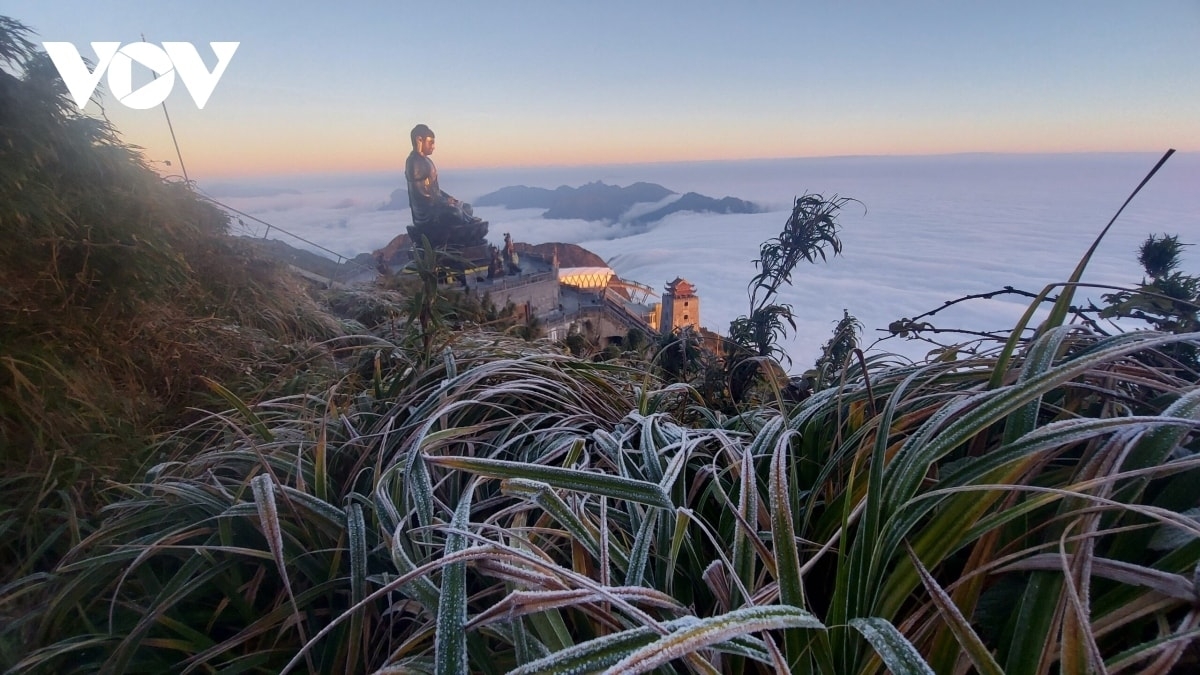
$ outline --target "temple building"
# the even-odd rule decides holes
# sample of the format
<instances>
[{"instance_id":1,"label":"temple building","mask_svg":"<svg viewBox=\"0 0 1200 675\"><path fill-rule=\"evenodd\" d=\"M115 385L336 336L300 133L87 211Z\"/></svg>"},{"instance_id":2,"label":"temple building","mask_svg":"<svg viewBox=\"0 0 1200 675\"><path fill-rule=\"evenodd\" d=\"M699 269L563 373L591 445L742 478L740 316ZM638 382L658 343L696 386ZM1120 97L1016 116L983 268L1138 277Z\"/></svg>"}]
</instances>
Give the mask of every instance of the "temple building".
<instances>
[{"instance_id":1,"label":"temple building","mask_svg":"<svg viewBox=\"0 0 1200 675\"><path fill-rule=\"evenodd\" d=\"M596 255L575 245L556 243L535 246L514 242L506 233L504 249L493 247L490 255L479 255L477 266L461 269L452 285L480 295L486 295L499 307L511 306L518 320L538 319L543 334L553 340L561 340L573 333L584 334L594 344L603 347L622 344L630 331L635 329L647 336L673 332L685 326L716 339L716 335L703 330L700 323L700 302L693 285L681 277L669 282L661 296L651 287L620 277ZM400 234L386 247L371 254L378 268L390 274L402 274L412 258L411 238Z\"/></svg>"},{"instance_id":2,"label":"temple building","mask_svg":"<svg viewBox=\"0 0 1200 675\"><path fill-rule=\"evenodd\" d=\"M673 332L685 326L690 326L697 330L700 330L700 301L696 295L694 286L684 279L678 277L668 283L662 298L661 319L659 323L659 330L664 333Z\"/></svg>"}]
</instances>

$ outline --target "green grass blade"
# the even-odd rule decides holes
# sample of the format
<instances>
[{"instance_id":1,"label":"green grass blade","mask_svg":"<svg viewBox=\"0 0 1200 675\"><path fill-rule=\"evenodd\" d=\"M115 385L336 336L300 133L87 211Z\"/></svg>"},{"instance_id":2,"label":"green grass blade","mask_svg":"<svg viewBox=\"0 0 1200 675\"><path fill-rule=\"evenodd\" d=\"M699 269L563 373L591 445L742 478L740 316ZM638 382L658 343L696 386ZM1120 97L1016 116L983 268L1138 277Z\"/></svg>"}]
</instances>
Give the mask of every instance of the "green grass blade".
<instances>
[{"instance_id":1,"label":"green grass blade","mask_svg":"<svg viewBox=\"0 0 1200 675\"><path fill-rule=\"evenodd\" d=\"M1080 280L1095 251L1106 234L1126 207L1140 191L1174 153L1175 149L1169 149L1130 195L1097 237L1079 262L1051 311L1050 315L1042 325L1040 332L1063 325L1071 304L1075 286ZM1025 329L1028 325L1037 309L1050 293L1054 285L1048 285L1031 304L1013 330L998 358L988 387L994 388L1000 385L1008 370L1008 365L1015 353Z\"/></svg>"},{"instance_id":2,"label":"green grass blade","mask_svg":"<svg viewBox=\"0 0 1200 675\"><path fill-rule=\"evenodd\" d=\"M965 651L980 675L1004 675L1003 671L980 638L949 595L945 592L916 556L911 547L906 544L905 548L924 585L938 609L941 617L946 622L959 644Z\"/></svg>"},{"instance_id":3,"label":"green grass blade","mask_svg":"<svg viewBox=\"0 0 1200 675\"><path fill-rule=\"evenodd\" d=\"M250 424L260 438L267 442L275 441L274 436L260 417L251 411L249 407L232 392L216 381L201 376L201 379L213 391L235 408Z\"/></svg>"},{"instance_id":4,"label":"green grass blade","mask_svg":"<svg viewBox=\"0 0 1200 675\"><path fill-rule=\"evenodd\" d=\"M1103 239L1124 210L1170 158L1175 153L1175 149L1168 149L1155 165L1131 193L1093 242L1076 267L1054 306L1042 329L1056 327L1062 325L1068 313L1073 299L1075 286L1081 279L1085 269Z\"/></svg>"},{"instance_id":5,"label":"green grass blade","mask_svg":"<svg viewBox=\"0 0 1200 675\"><path fill-rule=\"evenodd\" d=\"M314 485L314 493L320 501L327 502L329 498L328 469L327 456L328 442L327 416L321 423L318 441L313 451Z\"/></svg>"},{"instance_id":6,"label":"green grass blade","mask_svg":"<svg viewBox=\"0 0 1200 675\"><path fill-rule=\"evenodd\" d=\"M1011 675L1033 675L1041 673L1046 651L1053 639L1052 633L1056 620L1061 594L1062 578L1059 573L1035 572L1030 577L1027 585L1019 601L1011 623L1013 628L1006 652L1005 672Z\"/></svg>"}]
</instances>

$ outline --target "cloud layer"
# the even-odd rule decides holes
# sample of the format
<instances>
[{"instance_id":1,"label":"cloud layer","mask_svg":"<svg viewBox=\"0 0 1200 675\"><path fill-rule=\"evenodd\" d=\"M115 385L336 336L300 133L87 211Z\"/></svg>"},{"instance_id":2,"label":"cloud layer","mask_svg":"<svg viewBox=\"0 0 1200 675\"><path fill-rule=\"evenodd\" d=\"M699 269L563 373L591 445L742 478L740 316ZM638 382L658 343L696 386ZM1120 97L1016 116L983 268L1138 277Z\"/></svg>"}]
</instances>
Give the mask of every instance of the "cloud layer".
<instances>
[{"instance_id":1,"label":"cloud layer","mask_svg":"<svg viewBox=\"0 0 1200 675\"><path fill-rule=\"evenodd\" d=\"M893 320L920 315L958 297L1013 287L1036 293L1047 284L1066 280L1092 241L1158 157L1144 154L1088 154L1084 155L963 155L932 157L839 158L509 170L442 171L442 188L466 201L509 184L552 188L598 180L623 185L638 181L657 182L677 192L730 195L766 206L767 213L740 215L674 213L649 228L543 219L539 209L478 208L476 213L491 222L489 239L499 244L507 232L517 241L578 243L604 257L619 275L658 288L679 275L694 283L701 298L703 324L724 333L732 319L749 311L746 285L754 273L759 244L780 234L795 196L809 192L856 198L840 215L845 255L812 265L803 262L779 298L794 307L798 328L785 344L797 370L810 365L845 308L866 325L864 344L871 344ZM261 180L257 188L293 189L296 193L220 198L223 202L348 257L383 246L410 223L408 212L378 210L403 177L389 176L309 178L305 184ZM1200 243L1200 156L1178 154L1132 203L1096 253L1083 281L1126 286L1142 280L1134 250L1149 233L1173 233L1190 243ZM926 320L939 327L986 331L1010 328L1027 306L1026 298L1003 295L958 305ZM931 348L925 342L890 339L876 348L916 358ZM1193 253L1184 262L1186 270L1200 270L1200 262ZM1084 289L1078 298L1099 300L1102 290ZM262 237L267 227L247 220L248 229Z\"/></svg>"}]
</instances>

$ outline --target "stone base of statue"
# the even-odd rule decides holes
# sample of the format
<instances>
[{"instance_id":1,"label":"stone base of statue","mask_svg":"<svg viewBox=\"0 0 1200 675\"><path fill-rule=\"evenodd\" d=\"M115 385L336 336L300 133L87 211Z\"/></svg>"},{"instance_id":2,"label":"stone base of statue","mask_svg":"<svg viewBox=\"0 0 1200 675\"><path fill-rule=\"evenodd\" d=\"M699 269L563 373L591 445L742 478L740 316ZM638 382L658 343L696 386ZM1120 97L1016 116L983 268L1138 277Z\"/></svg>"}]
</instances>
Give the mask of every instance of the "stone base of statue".
<instances>
[{"instance_id":1,"label":"stone base of statue","mask_svg":"<svg viewBox=\"0 0 1200 675\"><path fill-rule=\"evenodd\" d=\"M436 249L452 250L485 245L489 222L481 220L471 221L442 221L431 224L419 225L412 225L406 228L415 248L421 246L423 236L428 239L431 246Z\"/></svg>"},{"instance_id":2,"label":"stone base of statue","mask_svg":"<svg viewBox=\"0 0 1200 675\"><path fill-rule=\"evenodd\" d=\"M431 225L411 225L407 229L415 253L423 244L423 237L428 239L430 245L438 252L439 265L448 273L443 282L457 281L466 284L468 276L485 274L491 258L491 247L486 240L488 225L486 221L473 219L468 221L444 221Z\"/></svg>"},{"instance_id":3,"label":"stone base of statue","mask_svg":"<svg viewBox=\"0 0 1200 675\"><path fill-rule=\"evenodd\" d=\"M488 226L487 221L471 219L407 227L407 234L396 235L386 247L372 252L377 268L382 274L391 274L408 267L416 257L417 250L423 246L422 237L428 239L431 245L439 254L440 264L459 273L481 268L486 272L493 257L493 248L486 241Z\"/></svg>"}]
</instances>

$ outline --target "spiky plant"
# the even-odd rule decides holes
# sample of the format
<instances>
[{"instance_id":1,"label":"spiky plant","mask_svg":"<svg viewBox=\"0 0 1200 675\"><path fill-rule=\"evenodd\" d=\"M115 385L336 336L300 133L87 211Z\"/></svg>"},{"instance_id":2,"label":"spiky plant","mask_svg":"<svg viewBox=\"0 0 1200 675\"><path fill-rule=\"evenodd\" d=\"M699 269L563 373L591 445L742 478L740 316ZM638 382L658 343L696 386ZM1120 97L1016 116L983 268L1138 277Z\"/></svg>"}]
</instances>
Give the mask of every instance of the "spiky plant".
<instances>
[{"instance_id":1,"label":"spiky plant","mask_svg":"<svg viewBox=\"0 0 1200 675\"><path fill-rule=\"evenodd\" d=\"M796 328L792 304L777 301L776 296L783 285L791 285L793 272L802 259L813 264L817 259L826 260L830 251L834 256L840 254L842 246L837 215L846 205L857 200L836 196L828 199L819 194L806 194L795 199L793 209L779 236L762 243L755 266L759 270L748 285L750 313L732 320L725 346L725 357L727 376L734 400L740 402L763 373L761 365L772 360L788 362L789 358L777 342L786 335L787 327Z\"/></svg>"},{"instance_id":2,"label":"spiky plant","mask_svg":"<svg viewBox=\"0 0 1200 675\"><path fill-rule=\"evenodd\" d=\"M847 367L854 352L858 347L859 338L863 329L862 323L845 309L843 318L837 322L829 340L822 345L821 353L811 370L804 375L809 380L811 389L820 390L831 384L835 374L841 372Z\"/></svg>"},{"instance_id":3,"label":"spiky plant","mask_svg":"<svg viewBox=\"0 0 1200 675\"><path fill-rule=\"evenodd\" d=\"M1174 235L1150 236L1139 246L1138 259L1149 278L1133 289L1120 291L1103 296L1107 305L1101 313L1102 318L1127 317L1142 320L1157 330L1173 332L1188 332L1200 329L1200 276L1187 274L1177 269L1181 263L1181 254L1185 245ZM1200 367L1196 352L1180 347L1171 355L1193 368Z\"/></svg>"}]
</instances>

